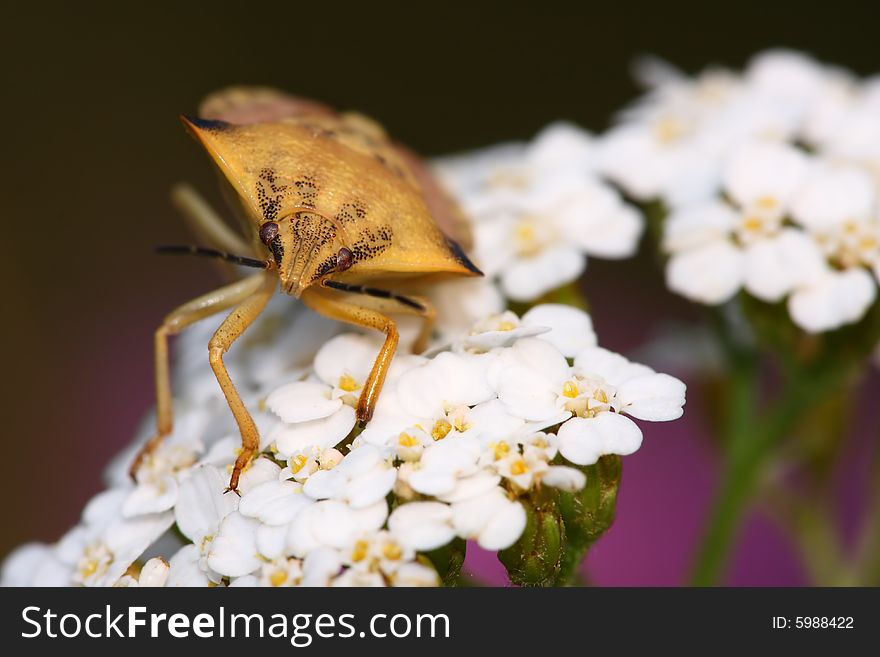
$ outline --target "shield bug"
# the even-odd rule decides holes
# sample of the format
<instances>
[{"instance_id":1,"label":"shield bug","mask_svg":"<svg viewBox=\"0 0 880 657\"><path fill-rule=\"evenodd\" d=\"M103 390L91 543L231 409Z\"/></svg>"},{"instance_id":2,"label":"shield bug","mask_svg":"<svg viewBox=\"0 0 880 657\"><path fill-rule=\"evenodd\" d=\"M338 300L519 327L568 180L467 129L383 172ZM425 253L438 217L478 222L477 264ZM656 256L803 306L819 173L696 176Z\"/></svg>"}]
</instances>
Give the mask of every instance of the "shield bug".
<instances>
[{"instance_id":1,"label":"shield bug","mask_svg":"<svg viewBox=\"0 0 880 657\"><path fill-rule=\"evenodd\" d=\"M168 315L155 334L157 433L141 451L130 469L134 475L142 461L171 431L173 423L167 339L200 319L232 308L209 342L209 361L240 430L242 443L228 487L236 491L241 473L260 447L257 427L235 388L223 362L223 354L264 309L277 287L326 317L383 332L386 338L360 394L355 414L362 425L370 420L399 339L392 313L418 314L425 322L415 350L421 350L430 334L434 311L425 299L404 295L399 290L427 284L446 276L481 276L458 244L439 229L437 220L460 225L460 214L430 179L416 157L390 141L380 126L358 114L338 114L324 106L267 90L234 89L208 98L199 117L181 117L189 132L205 147L230 190L247 236L242 237L225 224L191 188L177 188L172 198L194 225L198 236L211 242L211 247L173 247L168 250L204 255L265 270L182 305Z\"/></svg>"}]
</instances>

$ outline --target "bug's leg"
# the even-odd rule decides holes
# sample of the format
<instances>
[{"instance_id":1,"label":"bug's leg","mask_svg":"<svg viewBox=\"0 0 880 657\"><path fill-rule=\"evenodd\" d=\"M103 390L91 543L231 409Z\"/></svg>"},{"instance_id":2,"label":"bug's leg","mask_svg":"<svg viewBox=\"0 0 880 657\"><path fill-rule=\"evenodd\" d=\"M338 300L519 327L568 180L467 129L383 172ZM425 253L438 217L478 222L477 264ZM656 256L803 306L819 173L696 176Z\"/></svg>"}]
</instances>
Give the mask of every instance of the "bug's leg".
<instances>
[{"instance_id":1,"label":"bug's leg","mask_svg":"<svg viewBox=\"0 0 880 657\"><path fill-rule=\"evenodd\" d=\"M320 314L336 320L359 326L371 328L382 331L386 334L386 338L374 364L364 384L356 410L357 421L365 425L371 418L398 343L398 332L394 321L381 312L359 305L348 298L341 297L324 288L313 287L305 289L301 298L305 304Z\"/></svg>"},{"instance_id":2,"label":"bug's leg","mask_svg":"<svg viewBox=\"0 0 880 657\"><path fill-rule=\"evenodd\" d=\"M427 347L433 332L436 316L436 311L432 304L424 297L412 295L401 295L382 289L359 285L348 284L330 280L324 280L323 285L328 288L352 295L359 295L357 304L366 306L382 313L400 313L418 316L422 318L423 322L420 332L412 347L412 352L417 354L423 352Z\"/></svg>"},{"instance_id":3,"label":"bug's leg","mask_svg":"<svg viewBox=\"0 0 880 657\"><path fill-rule=\"evenodd\" d=\"M171 191L172 204L182 213L188 224L197 237L226 252L247 255L253 254L253 248L231 228L227 224L201 195L191 186L183 182L174 186Z\"/></svg>"},{"instance_id":4,"label":"bug's leg","mask_svg":"<svg viewBox=\"0 0 880 657\"><path fill-rule=\"evenodd\" d=\"M262 312L273 294L278 280L274 275L264 273L259 287L256 292L239 303L216 331L209 342L209 361L239 428L242 442L241 450L236 460L227 490L237 492L240 475L259 448L259 433L251 415L247 410L228 373L222 358L231 345Z\"/></svg>"},{"instance_id":5,"label":"bug's leg","mask_svg":"<svg viewBox=\"0 0 880 657\"><path fill-rule=\"evenodd\" d=\"M158 447L166 436L171 433L173 425L173 414L168 349L168 339L193 323L229 308L252 294L261 287L264 274L260 273L208 293L180 306L169 314L154 334L154 348L157 410L157 433L143 446L130 467L130 473L133 478L144 458Z\"/></svg>"}]
</instances>

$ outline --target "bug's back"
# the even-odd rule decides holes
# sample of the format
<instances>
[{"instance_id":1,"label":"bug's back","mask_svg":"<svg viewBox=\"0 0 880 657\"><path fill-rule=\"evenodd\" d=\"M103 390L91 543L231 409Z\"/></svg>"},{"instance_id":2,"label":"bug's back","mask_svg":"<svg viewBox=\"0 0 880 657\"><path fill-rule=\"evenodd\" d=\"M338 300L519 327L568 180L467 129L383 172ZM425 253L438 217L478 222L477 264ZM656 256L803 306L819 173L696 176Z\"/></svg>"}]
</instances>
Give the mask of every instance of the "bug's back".
<instances>
[{"instance_id":1,"label":"bug's back","mask_svg":"<svg viewBox=\"0 0 880 657\"><path fill-rule=\"evenodd\" d=\"M202 142L243 201L256 231L264 222L298 222L299 240L315 253L315 266L306 285L335 268L335 247L324 243L339 241L352 250L353 264L343 277L350 280L442 273L472 275L479 273L455 245L437 227L426 204L416 177L377 125L356 115L294 117L275 122L234 125L218 121L187 119L188 126Z\"/></svg>"}]
</instances>

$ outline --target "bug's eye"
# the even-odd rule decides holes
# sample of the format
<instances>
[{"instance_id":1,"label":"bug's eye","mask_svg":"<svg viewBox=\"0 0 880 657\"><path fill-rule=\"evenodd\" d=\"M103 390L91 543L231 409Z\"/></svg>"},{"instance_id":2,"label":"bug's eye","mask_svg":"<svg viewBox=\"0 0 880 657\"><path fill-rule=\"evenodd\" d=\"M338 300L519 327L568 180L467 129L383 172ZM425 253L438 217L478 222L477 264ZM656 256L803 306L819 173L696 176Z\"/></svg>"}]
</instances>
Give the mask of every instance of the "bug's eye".
<instances>
[{"instance_id":1,"label":"bug's eye","mask_svg":"<svg viewBox=\"0 0 880 657\"><path fill-rule=\"evenodd\" d=\"M341 247L337 254L337 260L336 271L341 272L350 268L353 263L353 254L351 250L346 247Z\"/></svg>"},{"instance_id":2,"label":"bug's eye","mask_svg":"<svg viewBox=\"0 0 880 657\"><path fill-rule=\"evenodd\" d=\"M259 232L259 237L262 242L267 245L278 235L279 231L278 224L270 221L261 226Z\"/></svg>"}]
</instances>

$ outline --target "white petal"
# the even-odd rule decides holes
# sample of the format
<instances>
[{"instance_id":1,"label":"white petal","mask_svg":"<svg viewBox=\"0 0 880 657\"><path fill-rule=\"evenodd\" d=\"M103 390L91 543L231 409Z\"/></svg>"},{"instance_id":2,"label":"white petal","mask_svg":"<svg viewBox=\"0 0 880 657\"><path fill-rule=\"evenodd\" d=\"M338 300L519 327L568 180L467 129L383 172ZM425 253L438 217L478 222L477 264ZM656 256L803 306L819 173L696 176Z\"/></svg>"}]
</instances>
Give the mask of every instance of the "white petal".
<instances>
[{"instance_id":1,"label":"white petal","mask_svg":"<svg viewBox=\"0 0 880 657\"><path fill-rule=\"evenodd\" d=\"M652 369L644 365L631 362L622 355L600 347L593 347L584 350L575 357L574 365L575 369L589 376L598 376L614 386L618 386L630 379L655 373Z\"/></svg>"},{"instance_id":2,"label":"white petal","mask_svg":"<svg viewBox=\"0 0 880 657\"><path fill-rule=\"evenodd\" d=\"M369 373L381 347L381 341L372 336L350 333L344 333L333 338L325 343L315 356L314 365L316 374L325 383L332 386L337 386L341 376L348 374L359 382L363 382Z\"/></svg>"},{"instance_id":3,"label":"white petal","mask_svg":"<svg viewBox=\"0 0 880 657\"><path fill-rule=\"evenodd\" d=\"M320 470L311 475L305 483L303 490L310 498L318 500L325 499L342 499L347 482L347 479L344 473L335 468L331 470Z\"/></svg>"},{"instance_id":4,"label":"white petal","mask_svg":"<svg viewBox=\"0 0 880 657\"><path fill-rule=\"evenodd\" d=\"M232 577L238 577L254 572L262 563L257 554L256 541L256 531L259 526L257 521L243 516L239 513L232 513L223 520L218 534L212 542L207 557L207 562L210 568L220 574Z\"/></svg>"},{"instance_id":5,"label":"white petal","mask_svg":"<svg viewBox=\"0 0 880 657\"><path fill-rule=\"evenodd\" d=\"M452 505L453 523L457 534L464 538L475 538L482 548L495 551L509 547L519 538L526 524L525 510L519 502L510 501L500 487L486 494Z\"/></svg>"},{"instance_id":6,"label":"white petal","mask_svg":"<svg viewBox=\"0 0 880 657\"><path fill-rule=\"evenodd\" d=\"M504 405L508 413L525 420L539 421L555 415L559 412L556 403L556 381L550 380L531 368L519 366L505 369L503 377L498 386L498 398Z\"/></svg>"},{"instance_id":7,"label":"white petal","mask_svg":"<svg viewBox=\"0 0 880 657\"><path fill-rule=\"evenodd\" d=\"M323 547L312 551L305 557L303 564L303 573L302 586L318 586L325 587L329 585L329 580L338 574L341 567L342 563L339 553L335 549Z\"/></svg>"},{"instance_id":8,"label":"white petal","mask_svg":"<svg viewBox=\"0 0 880 657\"><path fill-rule=\"evenodd\" d=\"M144 587L163 587L167 581L170 569L169 564L162 557L155 557L148 560L143 566L139 575L138 582L139 586Z\"/></svg>"},{"instance_id":9,"label":"white petal","mask_svg":"<svg viewBox=\"0 0 880 657\"><path fill-rule=\"evenodd\" d=\"M497 389L501 382L506 376L506 367L521 366L532 369L549 381L562 381L568 374L569 366L565 357L551 344L541 338L525 338L517 342L510 348L502 351L489 365L487 376L490 386Z\"/></svg>"},{"instance_id":10,"label":"white petal","mask_svg":"<svg viewBox=\"0 0 880 657\"><path fill-rule=\"evenodd\" d=\"M51 546L40 543L29 543L18 547L6 557L2 564L2 575L0 575L0 585L7 587L20 587L32 585L33 574L41 564L47 562L53 558Z\"/></svg>"},{"instance_id":11,"label":"white petal","mask_svg":"<svg viewBox=\"0 0 880 657\"><path fill-rule=\"evenodd\" d=\"M408 483L416 492L431 496L438 496L447 494L453 491L455 487L457 479L454 472L447 469L433 468L424 468L424 467L415 471L409 476Z\"/></svg>"},{"instance_id":12,"label":"white petal","mask_svg":"<svg viewBox=\"0 0 880 657\"><path fill-rule=\"evenodd\" d=\"M172 508L177 500L178 486L174 475L168 475L155 483L143 483L136 486L125 500L122 509L123 516L132 517L143 514L163 512Z\"/></svg>"},{"instance_id":13,"label":"white petal","mask_svg":"<svg viewBox=\"0 0 880 657\"><path fill-rule=\"evenodd\" d=\"M256 542L258 553L263 556L269 559L274 559L284 556L289 527L286 525L272 526L263 524L258 527L256 533Z\"/></svg>"},{"instance_id":14,"label":"white petal","mask_svg":"<svg viewBox=\"0 0 880 657\"><path fill-rule=\"evenodd\" d=\"M516 542L521 535L526 525L527 519L525 510L520 502L508 500L491 518L486 526L477 538L479 545L485 550L496 551L508 548Z\"/></svg>"},{"instance_id":15,"label":"white petal","mask_svg":"<svg viewBox=\"0 0 880 657\"><path fill-rule=\"evenodd\" d=\"M782 206L786 205L803 180L808 168L808 160L804 154L792 146L775 142L761 142L757 141L740 146L733 154L724 173L724 185L733 199L741 206L748 206L765 197L774 199Z\"/></svg>"},{"instance_id":16,"label":"white petal","mask_svg":"<svg viewBox=\"0 0 880 657\"><path fill-rule=\"evenodd\" d=\"M542 334L541 339L551 343L566 357L573 357L585 348L594 346L598 343L590 315L582 310L564 304L540 304L532 308L522 316L522 323L527 326L546 327L551 329L548 333Z\"/></svg>"},{"instance_id":17,"label":"white petal","mask_svg":"<svg viewBox=\"0 0 880 657\"><path fill-rule=\"evenodd\" d=\"M326 500L314 505L315 512L312 521L312 529L317 539L321 544L340 549L345 547L353 541L359 530L357 514L346 505L333 500Z\"/></svg>"},{"instance_id":18,"label":"white petal","mask_svg":"<svg viewBox=\"0 0 880 657\"><path fill-rule=\"evenodd\" d=\"M577 280L586 267L586 259L580 251L572 247L561 246L543 250L534 257L515 260L502 272L501 279L502 290L507 297L516 301L531 301L552 290L570 282Z\"/></svg>"},{"instance_id":19,"label":"white petal","mask_svg":"<svg viewBox=\"0 0 880 657\"><path fill-rule=\"evenodd\" d=\"M672 212L663 223L663 249L669 253L675 253L727 239L736 222L737 214L726 204L717 200L708 202L684 206Z\"/></svg>"},{"instance_id":20,"label":"white petal","mask_svg":"<svg viewBox=\"0 0 880 657\"><path fill-rule=\"evenodd\" d=\"M258 457L242 474L239 483L239 493L244 496L253 488L267 481L278 480L281 469L278 465L268 458L262 457Z\"/></svg>"},{"instance_id":21,"label":"white petal","mask_svg":"<svg viewBox=\"0 0 880 657\"><path fill-rule=\"evenodd\" d=\"M581 234L575 234L578 243L588 255L606 258L627 258L633 256L637 249L644 227L643 217L632 207L623 203L618 203L615 208L592 221L590 226Z\"/></svg>"},{"instance_id":22,"label":"white petal","mask_svg":"<svg viewBox=\"0 0 880 657\"><path fill-rule=\"evenodd\" d=\"M330 399L330 387L320 382L308 381L296 381L280 387L270 393L266 400L266 406L284 421L289 423L302 422L328 417L339 409L342 405L342 401L338 399Z\"/></svg>"},{"instance_id":23,"label":"white petal","mask_svg":"<svg viewBox=\"0 0 880 657\"><path fill-rule=\"evenodd\" d=\"M580 470L566 466L550 466L543 476L541 480L543 484L562 490L570 492L575 492L582 489L586 484L586 475Z\"/></svg>"},{"instance_id":24,"label":"white petal","mask_svg":"<svg viewBox=\"0 0 880 657\"><path fill-rule=\"evenodd\" d=\"M191 544L184 546L169 559L169 574L166 583L166 587L209 587L209 581L206 573L200 569L199 564L201 557L198 546Z\"/></svg>"},{"instance_id":25,"label":"white petal","mask_svg":"<svg viewBox=\"0 0 880 657\"><path fill-rule=\"evenodd\" d=\"M177 503L175 507L175 518L181 533L195 543L199 543L208 535L215 533L222 519L237 508L238 498L235 494L228 495L224 493L227 483L215 467L208 465L199 466L180 485Z\"/></svg>"},{"instance_id":26,"label":"white petal","mask_svg":"<svg viewBox=\"0 0 880 657\"><path fill-rule=\"evenodd\" d=\"M446 493L439 496L442 501L449 503L454 503L477 497L493 489L499 483L501 479L500 475L494 474L483 470L470 476L460 479L456 481L453 489Z\"/></svg>"},{"instance_id":27,"label":"white petal","mask_svg":"<svg viewBox=\"0 0 880 657\"><path fill-rule=\"evenodd\" d=\"M419 551L431 550L443 546L452 540L455 534L452 527L452 511L448 505L436 502L412 502L401 505L394 510L388 520L388 527L395 539L406 548Z\"/></svg>"},{"instance_id":28,"label":"white petal","mask_svg":"<svg viewBox=\"0 0 880 657\"><path fill-rule=\"evenodd\" d=\"M352 480L346 488L345 499L353 509L357 509L370 506L383 499L392 489L397 477L397 470L392 467L380 467L366 475L362 475Z\"/></svg>"},{"instance_id":29,"label":"white petal","mask_svg":"<svg viewBox=\"0 0 880 657\"><path fill-rule=\"evenodd\" d=\"M808 332L816 333L835 329L843 325L856 322L861 318L876 298L876 284L872 276L860 267L840 272L829 271L825 276L808 286L796 291L789 297L788 308L794 322Z\"/></svg>"},{"instance_id":30,"label":"white petal","mask_svg":"<svg viewBox=\"0 0 880 657\"><path fill-rule=\"evenodd\" d=\"M302 508L312 502L302 492L302 486L296 482L288 481L281 481L275 480L262 483L242 496L239 506L239 512L244 516L258 519L262 522L271 525L283 525L289 522L299 513Z\"/></svg>"},{"instance_id":31,"label":"white petal","mask_svg":"<svg viewBox=\"0 0 880 657\"><path fill-rule=\"evenodd\" d=\"M487 400L493 396L493 391L489 386L483 360L443 351L431 360L410 370L401 376L397 385L397 395L404 411L417 417L430 418L442 413L446 405L473 405Z\"/></svg>"},{"instance_id":32,"label":"white petal","mask_svg":"<svg viewBox=\"0 0 880 657\"><path fill-rule=\"evenodd\" d=\"M530 167L537 170L552 169L563 167L580 171L586 171L595 156L595 149L591 135L572 123L558 121L547 126L538 133L529 145L526 156Z\"/></svg>"},{"instance_id":33,"label":"white petal","mask_svg":"<svg viewBox=\"0 0 880 657\"><path fill-rule=\"evenodd\" d=\"M871 213L875 198L875 184L867 171L853 167L838 167L825 166L817 168L792 203L792 215L802 225L815 230L830 229L848 220L865 218Z\"/></svg>"},{"instance_id":34,"label":"white petal","mask_svg":"<svg viewBox=\"0 0 880 657\"><path fill-rule=\"evenodd\" d=\"M815 277L818 270L824 266L824 258L814 240L801 231L789 228L784 230L777 237L758 241L745 249L745 277L744 286L755 297L770 302L778 302L794 287Z\"/></svg>"},{"instance_id":35,"label":"white petal","mask_svg":"<svg viewBox=\"0 0 880 657\"><path fill-rule=\"evenodd\" d=\"M340 402L339 408L329 416L314 420L282 425L272 436L279 452L283 455L287 456L306 451L313 446L322 449L333 447L343 440L350 432L356 421L355 412L353 408Z\"/></svg>"},{"instance_id":36,"label":"white petal","mask_svg":"<svg viewBox=\"0 0 880 657\"><path fill-rule=\"evenodd\" d=\"M685 396L686 386L682 381L666 374L653 373L632 378L620 384L617 390L617 396L622 405L621 411L639 419L651 421L669 421L679 418L683 413L682 407L685 402Z\"/></svg>"},{"instance_id":37,"label":"white petal","mask_svg":"<svg viewBox=\"0 0 880 657\"><path fill-rule=\"evenodd\" d=\"M716 305L728 300L741 288L744 274L744 259L741 251L729 241L716 241L696 248L673 254L666 266L666 282L669 289L688 298L705 304Z\"/></svg>"},{"instance_id":38,"label":"white petal","mask_svg":"<svg viewBox=\"0 0 880 657\"><path fill-rule=\"evenodd\" d=\"M433 568L417 562L408 562L401 565L394 573L392 577L392 585L396 587L430 587L439 585L439 578L437 573Z\"/></svg>"},{"instance_id":39,"label":"white petal","mask_svg":"<svg viewBox=\"0 0 880 657\"><path fill-rule=\"evenodd\" d=\"M593 418L584 418L576 417L569 420L560 427L557 436L560 452L567 460L578 465L590 465L596 463L599 457L606 454L628 455L634 452L641 446L642 432L635 423L623 416L612 412L604 412Z\"/></svg>"}]
</instances>

